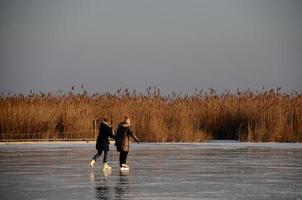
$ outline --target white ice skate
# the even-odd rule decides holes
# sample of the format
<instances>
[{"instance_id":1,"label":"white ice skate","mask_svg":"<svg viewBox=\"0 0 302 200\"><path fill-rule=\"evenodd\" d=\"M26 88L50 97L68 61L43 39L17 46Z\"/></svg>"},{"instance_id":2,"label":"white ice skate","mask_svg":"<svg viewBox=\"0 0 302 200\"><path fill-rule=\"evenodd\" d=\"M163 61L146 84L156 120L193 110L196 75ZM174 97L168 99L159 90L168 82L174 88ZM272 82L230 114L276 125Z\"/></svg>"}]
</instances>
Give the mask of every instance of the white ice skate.
<instances>
[{"instance_id":1,"label":"white ice skate","mask_svg":"<svg viewBox=\"0 0 302 200\"><path fill-rule=\"evenodd\" d=\"M94 166L95 160L91 160L91 163L90 161L89 165L92 169Z\"/></svg>"},{"instance_id":2,"label":"white ice skate","mask_svg":"<svg viewBox=\"0 0 302 200\"><path fill-rule=\"evenodd\" d=\"M103 171L107 171L107 172L111 171L111 167L106 163L105 164L104 162Z\"/></svg>"},{"instance_id":3,"label":"white ice skate","mask_svg":"<svg viewBox=\"0 0 302 200\"><path fill-rule=\"evenodd\" d=\"M129 166L125 164L122 164L122 168L121 166L120 171L124 172L128 172L129 170Z\"/></svg>"}]
</instances>

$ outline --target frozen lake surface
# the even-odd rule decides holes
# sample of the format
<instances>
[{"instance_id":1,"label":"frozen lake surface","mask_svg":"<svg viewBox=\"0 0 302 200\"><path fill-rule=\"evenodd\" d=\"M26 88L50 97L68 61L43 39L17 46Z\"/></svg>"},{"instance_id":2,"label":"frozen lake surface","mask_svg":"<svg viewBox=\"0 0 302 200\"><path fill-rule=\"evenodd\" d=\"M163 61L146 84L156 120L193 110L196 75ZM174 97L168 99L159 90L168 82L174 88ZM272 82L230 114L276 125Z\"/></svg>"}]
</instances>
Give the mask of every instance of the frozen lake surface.
<instances>
[{"instance_id":1,"label":"frozen lake surface","mask_svg":"<svg viewBox=\"0 0 302 200\"><path fill-rule=\"evenodd\" d=\"M152 200L169 199L276 199L302 199L302 144L248 143L237 143L215 142L213 143L189 144L152 144L148 143L138 144L131 144L128 159L131 171L127 174L120 174L118 163L118 154L115 150L114 145L110 145L109 163L112 167L112 174L104 174L102 170L101 158L97 161L93 170L88 167L89 161L96 152L93 143L38 144L0 144L0 200L19 199L74 199L78 200L87 199L148 199Z\"/></svg>"}]
</instances>

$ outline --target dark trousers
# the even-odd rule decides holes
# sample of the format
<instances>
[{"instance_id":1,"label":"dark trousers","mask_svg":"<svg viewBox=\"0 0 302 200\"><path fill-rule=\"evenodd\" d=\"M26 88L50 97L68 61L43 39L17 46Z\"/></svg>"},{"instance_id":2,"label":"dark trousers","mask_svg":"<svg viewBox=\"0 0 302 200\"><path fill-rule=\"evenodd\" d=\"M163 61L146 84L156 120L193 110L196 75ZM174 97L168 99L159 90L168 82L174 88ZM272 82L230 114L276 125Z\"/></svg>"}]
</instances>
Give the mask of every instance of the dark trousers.
<instances>
[{"instance_id":1,"label":"dark trousers","mask_svg":"<svg viewBox=\"0 0 302 200\"><path fill-rule=\"evenodd\" d=\"M101 156L103 150L99 149L97 154L95 154L95 157L94 155L93 160L97 161L96 160ZM108 151L104 151L103 163L107 163L107 155Z\"/></svg>"},{"instance_id":2,"label":"dark trousers","mask_svg":"<svg viewBox=\"0 0 302 200\"><path fill-rule=\"evenodd\" d=\"M120 167L122 167L122 164L126 164L126 163L128 152L124 151L120 151L119 162L120 160Z\"/></svg>"}]
</instances>

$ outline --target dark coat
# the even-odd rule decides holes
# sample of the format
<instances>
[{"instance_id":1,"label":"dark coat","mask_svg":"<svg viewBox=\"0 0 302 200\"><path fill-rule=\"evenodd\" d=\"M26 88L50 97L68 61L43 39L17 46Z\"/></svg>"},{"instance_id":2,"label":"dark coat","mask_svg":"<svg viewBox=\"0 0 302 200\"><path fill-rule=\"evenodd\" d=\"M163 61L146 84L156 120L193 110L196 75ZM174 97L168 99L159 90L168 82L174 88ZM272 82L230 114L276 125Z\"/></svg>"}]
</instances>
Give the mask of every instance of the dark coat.
<instances>
[{"instance_id":1,"label":"dark coat","mask_svg":"<svg viewBox=\"0 0 302 200\"><path fill-rule=\"evenodd\" d=\"M115 144L117 148L117 151L123 151L128 152L129 150L129 144L130 136L137 142L139 142L139 140L135 134L133 132L129 126L126 126L128 125L124 123L120 123L120 124L117 131L115 138Z\"/></svg>"},{"instance_id":2,"label":"dark coat","mask_svg":"<svg viewBox=\"0 0 302 200\"><path fill-rule=\"evenodd\" d=\"M109 146L110 142L109 141L109 137L114 138L116 137L113 135L113 131L112 126L108 123L104 121L100 123L99 133L96 144L96 149L99 150L109 151Z\"/></svg>"}]
</instances>

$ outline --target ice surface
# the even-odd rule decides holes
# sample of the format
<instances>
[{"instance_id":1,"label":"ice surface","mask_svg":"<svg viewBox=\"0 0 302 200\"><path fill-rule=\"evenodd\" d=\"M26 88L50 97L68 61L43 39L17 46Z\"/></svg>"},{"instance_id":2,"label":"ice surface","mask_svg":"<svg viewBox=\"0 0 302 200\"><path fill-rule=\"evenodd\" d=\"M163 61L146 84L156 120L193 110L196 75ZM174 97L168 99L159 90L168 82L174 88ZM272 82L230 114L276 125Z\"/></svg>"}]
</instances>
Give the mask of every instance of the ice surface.
<instances>
[{"instance_id":1,"label":"ice surface","mask_svg":"<svg viewBox=\"0 0 302 200\"><path fill-rule=\"evenodd\" d=\"M147 143L130 145L130 152L128 158L130 172L121 174L118 162L118 154L115 150L114 145L110 145L110 150L108 159L113 171L109 174L103 173L102 166L102 157L97 161L93 170L88 167L89 161L96 152L92 143L36 144L0 144L0 199L82 199L164 199L279 199L302 199L302 144L268 143L207 142L209 143L183 144L153 144Z\"/></svg>"}]
</instances>

